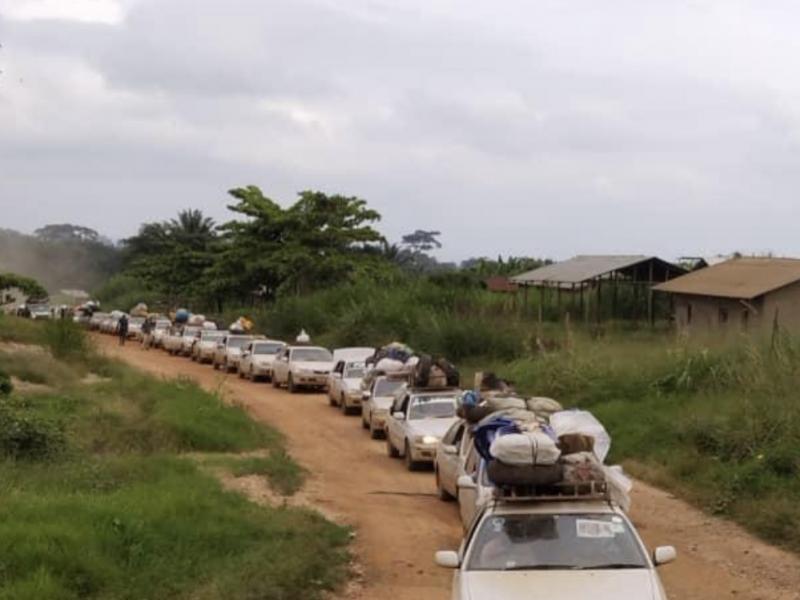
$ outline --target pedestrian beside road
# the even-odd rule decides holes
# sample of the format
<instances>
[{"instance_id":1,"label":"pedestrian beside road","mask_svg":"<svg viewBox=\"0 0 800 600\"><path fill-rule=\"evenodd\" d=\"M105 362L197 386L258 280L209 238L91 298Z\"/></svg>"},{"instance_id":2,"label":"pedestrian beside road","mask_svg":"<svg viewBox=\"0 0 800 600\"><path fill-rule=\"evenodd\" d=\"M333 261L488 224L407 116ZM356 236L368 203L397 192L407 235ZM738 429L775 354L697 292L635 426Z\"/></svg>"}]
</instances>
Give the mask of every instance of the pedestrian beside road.
<instances>
[{"instance_id":1,"label":"pedestrian beside road","mask_svg":"<svg viewBox=\"0 0 800 600\"><path fill-rule=\"evenodd\" d=\"M145 350L149 350L152 345L152 334L154 326L153 321L148 317L142 325L142 345Z\"/></svg>"},{"instance_id":2,"label":"pedestrian beside road","mask_svg":"<svg viewBox=\"0 0 800 600\"><path fill-rule=\"evenodd\" d=\"M127 339L128 334L129 330L129 320L127 315L123 315L120 319L118 325L118 330L119 340L120 346L124 346Z\"/></svg>"}]
</instances>

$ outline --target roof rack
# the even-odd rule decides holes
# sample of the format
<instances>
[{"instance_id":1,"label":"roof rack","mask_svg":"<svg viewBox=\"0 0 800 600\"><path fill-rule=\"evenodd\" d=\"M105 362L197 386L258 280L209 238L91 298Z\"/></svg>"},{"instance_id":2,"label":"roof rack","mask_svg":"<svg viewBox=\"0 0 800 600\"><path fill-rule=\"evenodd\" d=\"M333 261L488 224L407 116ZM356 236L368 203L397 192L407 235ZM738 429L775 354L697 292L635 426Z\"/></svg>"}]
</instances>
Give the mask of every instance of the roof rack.
<instances>
[{"instance_id":1,"label":"roof rack","mask_svg":"<svg viewBox=\"0 0 800 600\"><path fill-rule=\"evenodd\" d=\"M496 486L493 493L495 502L552 502L575 501L597 500L612 501L607 483L603 481L588 481L579 483L562 483L543 486Z\"/></svg>"}]
</instances>

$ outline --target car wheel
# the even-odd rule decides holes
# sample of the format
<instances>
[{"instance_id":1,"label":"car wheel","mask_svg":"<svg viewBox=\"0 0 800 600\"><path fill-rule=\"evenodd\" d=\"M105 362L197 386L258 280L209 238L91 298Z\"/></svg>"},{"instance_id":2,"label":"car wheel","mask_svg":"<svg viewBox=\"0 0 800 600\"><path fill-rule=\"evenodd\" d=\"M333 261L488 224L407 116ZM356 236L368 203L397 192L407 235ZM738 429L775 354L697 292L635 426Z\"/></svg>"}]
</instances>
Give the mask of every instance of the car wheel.
<instances>
[{"instance_id":1,"label":"car wheel","mask_svg":"<svg viewBox=\"0 0 800 600\"><path fill-rule=\"evenodd\" d=\"M443 488L441 483L439 474L438 469L436 469L435 476L438 496L440 500L448 502L453 500L453 496Z\"/></svg>"},{"instance_id":2,"label":"car wheel","mask_svg":"<svg viewBox=\"0 0 800 600\"><path fill-rule=\"evenodd\" d=\"M413 471L417 470L418 465L416 461L413 460L410 448L408 441L406 441L404 448L404 457L406 466L408 471Z\"/></svg>"},{"instance_id":3,"label":"car wheel","mask_svg":"<svg viewBox=\"0 0 800 600\"><path fill-rule=\"evenodd\" d=\"M399 458L399 453L392 443L388 435L386 437L387 453L390 458Z\"/></svg>"},{"instance_id":4,"label":"car wheel","mask_svg":"<svg viewBox=\"0 0 800 600\"><path fill-rule=\"evenodd\" d=\"M289 374L287 382L287 388L289 392L289 393L293 394L297 392L297 389L294 383L293 378L291 374Z\"/></svg>"},{"instance_id":5,"label":"car wheel","mask_svg":"<svg viewBox=\"0 0 800 600\"><path fill-rule=\"evenodd\" d=\"M338 405L333 395L329 393L328 392L329 405L332 407L337 407Z\"/></svg>"},{"instance_id":6,"label":"car wheel","mask_svg":"<svg viewBox=\"0 0 800 600\"><path fill-rule=\"evenodd\" d=\"M277 379L275 375L273 374L271 381L272 387L276 389L279 388L279 384Z\"/></svg>"},{"instance_id":7,"label":"car wheel","mask_svg":"<svg viewBox=\"0 0 800 600\"><path fill-rule=\"evenodd\" d=\"M362 415L361 419L362 425L362 429L367 430L371 429L370 428L370 424L368 420L365 417L363 410L362 411Z\"/></svg>"},{"instance_id":8,"label":"car wheel","mask_svg":"<svg viewBox=\"0 0 800 600\"><path fill-rule=\"evenodd\" d=\"M242 371L241 368L237 369L238 373L239 380L240 379L244 379L244 375L245 375L243 371Z\"/></svg>"},{"instance_id":9,"label":"car wheel","mask_svg":"<svg viewBox=\"0 0 800 600\"><path fill-rule=\"evenodd\" d=\"M251 367L249 371L248 378L251 382L256 382L256 378L257 379L254 374L252 367Z\"/></svg>"},{"instance_id":10,"label":"car wheel","mask_svg":"<svg viewBox=\"0 0 800 600\"><path fill-rule=\"evenodd\" d=\"M374 420L370 419L369 428L371 440L372 439L376 440L381 438L384 434L383 430L377 429L374 424Z\"/></svg>"},{"instance_id":11,"label":"car wheel","mask_svg":"<svg viewBox=\"0 0 800 600\"><path fill-rule=\"evenodd\" d=\"M347 407L346 400L344 395L343 393L340 397L339 402L339 407L343 415L347 416L350 412L349 408Z\"/></svg>"}]
</instances>

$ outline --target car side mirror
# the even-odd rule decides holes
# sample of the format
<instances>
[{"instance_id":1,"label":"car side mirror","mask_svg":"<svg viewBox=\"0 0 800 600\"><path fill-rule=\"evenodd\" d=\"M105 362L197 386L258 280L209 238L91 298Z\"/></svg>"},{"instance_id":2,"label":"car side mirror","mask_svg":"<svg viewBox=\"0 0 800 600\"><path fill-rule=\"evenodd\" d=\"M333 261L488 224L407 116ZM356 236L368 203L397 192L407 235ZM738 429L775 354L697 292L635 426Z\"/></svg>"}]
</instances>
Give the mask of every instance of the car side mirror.
<instances>
[{"instance_id":1,"label":"car side mirror","mask_svg":"<svg viewBox=\"0 0 800 600\"><path fill-rule=\"evenodd\" d=\"M438 551L435 556L435 560L437 565L443 568L452 569L456 569L460 567L461 562L458 553L454 551Z\"/></svg>"},{"instance_id":2,"label":"car side mirror","mask_svg":"<svg viewBox=\"0 0 800 600\"><path fill-rule=\"evenodd\" d=\"M475 481L468 475L463 475L458 478L457 482L457 486L459 489L472 490L477 489L477 485Z\"/></svg>"},{"instance_id":3,"label":"car side mirror","mask_svg":"<svg viewBox=\"0 0 800 600\"><path fill-rule=\"evenodd\" d=\"M247 351L243 351L241 356L244 358L248 357L250 354L251 353Z\"/></svg>"},{"instance_id":4,"label":"car side mirror","mask_svg":"<svg viewBox=\"0 0 800 600\"><path fill-rule=\"evenodd\" d=\"M342 374L338 372L332 372L332 376L335 378L339 379L342 378Z\"/></svg>"},{"instance_id":5,"label":"car side mirror","mask_svg":"<svg viewBox=\"0 0 800 600\"><path fill-rule=\"evenodd\" d=\"M392 414L392 417L396 420L401 421L405 420L405 414L402 412L396 412Z\"/></svg>"},{"instance_id":6,"label":"car side mirror","mask_svg":"<svg viewBox=\"0 0 800 600\"><path fill-rule=\"evenodd\" d=\"M371 397L371 392L367 391L363 391L365 392L362 392L362 398L364 401L368 401Z\"/></svg>"},{"instance_id":7,"label":"car side mirror","mask_svg":"<svg viewBox=\"0 0 800 600\"><path fill-rule=\"evenodd\" d=\"M457 453L457 447L453 445L443 445L442 448L443 453L447 455L456 455Z\"/></svg>"},{"instance_id":8,"label":"car side mirror","mask_svg":"<svg viewBox=\"0 0 800 600\"><path fill-rule=\"evenodd\" d=\"M656 566L662 566L674 562L677 558L677 550L672 546L662 546L655 549L653 553L653 561Z\"/></svg>"}]
</instances>

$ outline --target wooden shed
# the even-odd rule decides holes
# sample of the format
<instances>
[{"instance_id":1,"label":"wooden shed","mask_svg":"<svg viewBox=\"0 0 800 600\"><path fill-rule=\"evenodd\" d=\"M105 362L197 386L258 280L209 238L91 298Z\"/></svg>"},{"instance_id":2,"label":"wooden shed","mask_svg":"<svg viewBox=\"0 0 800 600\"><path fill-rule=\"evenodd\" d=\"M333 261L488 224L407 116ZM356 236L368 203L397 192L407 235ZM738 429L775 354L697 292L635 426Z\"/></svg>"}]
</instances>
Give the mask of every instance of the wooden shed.
<instances>
[{"instance_id":1,"label":"wooden shed","mask_svg":"<svg viewBox=\"0 0 800 600\"><path fill-rule=\"evenodd\" d=\"M800 260L787 258L736 258L686 275L654 287L654 291L672 294L675 324L684 331L699 330L733 330L737 331L767 327L776 323L781 326L794 329L800 328Z\"/></svg>"},{"instance_id":2,"label":"wooden shed","mask_svg":"<svg viewBox=\"0 0 800 600\"><path fill-rule=\"evenodd\" d=\"M605 299L610 301L610 318L637 318L646 314L650 322L655 318L652 288L654 283L667 281L686 273L686 269L657 257L642 255L580 255L568 260L552 264L515 276L511 280L525 289L536 288L540 295L540 306L555 304L558 311L577 311L588 319L588 309L590 298L598 305ZM631 314L621 314L618 300L621 291L632 297L634 308Z\"/></svg>"}]
</instances>

